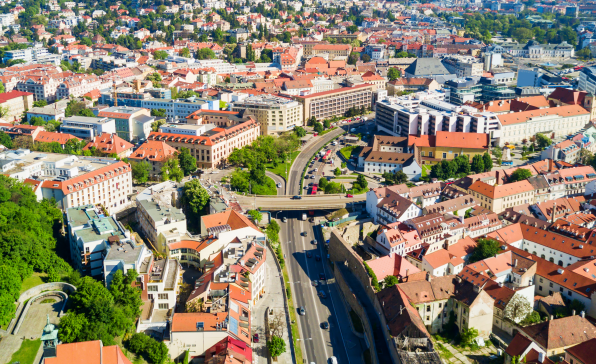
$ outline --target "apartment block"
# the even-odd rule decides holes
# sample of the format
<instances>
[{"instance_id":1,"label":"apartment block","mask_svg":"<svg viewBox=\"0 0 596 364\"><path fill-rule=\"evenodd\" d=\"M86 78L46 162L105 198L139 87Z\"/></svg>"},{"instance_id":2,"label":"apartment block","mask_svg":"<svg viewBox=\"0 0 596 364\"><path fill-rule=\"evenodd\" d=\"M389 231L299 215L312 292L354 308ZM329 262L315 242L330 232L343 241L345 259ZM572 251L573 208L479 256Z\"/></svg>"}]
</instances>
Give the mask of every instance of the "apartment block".
<instances>
[{"instance_id":1,"label":"apartment block","mask_svg":"<svg viewBox=\"0 0 596 364\"><path fill-rule=\"evenodd\" d=\"M312 47L312 55L328 54L328 59L333 60L338 57L347 57L351 54L352 46L348 44L317 44ZM304 54L307 55L307 53L305 50Z\"/></svg>"},{"instance_id":2,"label":"apartment block","mask_svg":"<svg viewBox=\"0 0 596 364\"><path fill-rule=\"evenodd\" d=\"M303 111L302 104L291 99L270 95L256 95L231 104L231 110L238 112L245 110L254 116L261 125L261 131L263 135L280 133L292 130L297 126L303 126Z\"/></svg>"},{"instance_id":3,"label":"apartment block","mask_svg":"<svg viewBox=\"0 0 596 364\"><path fill-rule=\"evenodd\" d=\"M59 208L65 210L69 208L91 204L95 206L103 206L110 215L129 205L128 195L132 193L132 183L131 168L129 164L109 158L84 157L71 155L48 153L32 152L28 150L19 150L17 151L6 151L0 154L0 158L2 173L10 177L30 182L35 185L39 198L55 199Z\"/></svg>"},{"instance_id":4,"label":"apartment block","mask_svg":"<svg viewBox=\"0 0 596 364\"><path fill-rule=\"evenodd\" d=\"M33 93L23 92L14 90L0 94L0 107L7 109L7 113L3 117L4 119L9 120L16 118L20 119L24 112L33 107Z\"/></svg>"},{"instance_id":5,"label":"apartment block","mask_svg":"<svg viewBox=\"0 0 596 364\"><path fill-rule=\"evenodd\" d=\"M97 117L104 118L110 118L115 120L116 134L121 138L127 141L136 142L146 139L152 131L152 125L155 120L155 117L151 116L150 110L144 108L120 106L116 106L100 110Z\"/></svg>"},{"instance_id":6,"label":"apartment block","mask_svg":"<svg viewBox=\"0 0 596 364\"><path fill-rule=\"evenodd\" d=\"M169 203L164 203L159 200L150 199L144 200L138 200L136 217L141 229L148 239L155 245L158 240L158 236L163 233L174 231L180 234L186 234L186 215L179 209L173 206Z\"/></svg>"},{"instance_id":7,"label":"apartment block","mask_svg":"<svg viewBox=\"0 0 596 364\"><path fill-rule=\"evenodd\" d=\"M341 116L352 107L359 108L363 107L368 108L372 108L372 96L375 85L361 84L350 87L346 87L324 92L316 93L304 96L291 96L297 101L302 104L304 109L303 122L314 116L318 120L323 120L335 116Z\"/></svg>"},{"instance_id":8,"label":"apartment block","mask_svg":"<svg viewBox=\"0 0 596 364\"><path fill-rule=\"evenodd\" d=\"M113 275L118 270L122 270L124 274L130 269L139 270L142 261L152 254L141 241L137 242L125 228L113 217L105 217L101 211L92 204L66 209L67 231L69 240L71 259L76 269L83 274L102 278L108 287Z\"/></svg>"},{"instance_id":9,"label":"apartment block","mask_svg":"<svg viewBox=\"0 0 596 364\"><path fill-rule=\"evenodd\" d=\"M112 134L116 133L116 124L114 118L102 117L93 117L73 116L64 119L60 129L61 132L70 134L83 139L91 139L104 133Z\"/></svg>"}]
</instances>

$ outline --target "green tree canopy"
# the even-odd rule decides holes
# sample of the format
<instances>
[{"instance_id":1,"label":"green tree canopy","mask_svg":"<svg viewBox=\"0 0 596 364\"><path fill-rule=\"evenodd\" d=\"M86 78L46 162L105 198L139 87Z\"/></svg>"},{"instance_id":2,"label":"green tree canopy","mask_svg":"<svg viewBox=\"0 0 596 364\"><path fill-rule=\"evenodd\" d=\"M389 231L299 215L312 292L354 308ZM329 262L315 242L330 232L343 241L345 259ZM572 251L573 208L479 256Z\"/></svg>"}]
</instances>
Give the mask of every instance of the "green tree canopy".
<instances>
[{"instance_id":1,"label":"green tree canopy","mask_svg":"<svg viewBox=\"0 0 596 364\"><path fill-rule=\"evenodd\" d=\"M498 240L487 238L480 238L470 257L470 262L472 263L491 257L496 256L500 250L500 244Z\"/></svg>"},{"instance_id":2,"label":"green tree canopy","mask_svg":"<svg viewBox=\"0 0 596 364\"><path fill-rule=\"evenodd\" d=\"M390 67L387 73L387 76L391 82L399 78L400 76L400 71L396 68L392 67L391 69Z\"/></svg>"},{"instance_id":3,"label":"green tree canopy","mask_svg":"<svg viewBox=\"0 0 596 364\"><path fill-rule=\"evenodd\" d=\"M518 168L517 170L512 173L509 179L509 182L515 182L525 180L533 176L529 169L522 168Z\"/></svg>"},{"instance_id":4,"label":"green tree canopy","mask_svg":"<svg viewBox=\"0 0 596 364\"><path fill-rule=\"evenodd\" d=\"M161 170L161 176L163 181L172 180L180 183L184 175L182 170L179 165L178 159L173 157L169 157L163 164Z\"/></svg>"},{"instance_id":5,"label":"green tree canopy","mask_svg":"<svg viewBox=\"0 0 596 364\"><path fill-rule=\"evenodd\" d=\"M179 165L183 172L184 176L189 176L192 172L197 171L196 160L190 153L190 149L182 147L178 155Z\"/></svg>"},{"instance_id":6,"label":"green tree canopy","mask_svg":"<svg viewBox=\"0 0 596 364\"><path fill-rule=\"evenodd\" d=\"M202 186L198 179L193 179L185 184L183 189L184 195L184 201L190 208L194 213L199 213L208 203L210 198L208 193Z\"/></svg>"},{"instance_id":7,"label":"green tree canopy","mask_svg":"<svg viewBox=\"0 0 596 364\"><path fill-rule=\"evenodd\" d=\"M272 336L270 340L268 340L266 345L270 355L275 358L279 357L279 355L283 354L286 350L286 345L285 341L281 338L276 336Z\"/></svg>"},{"instance_id":8,"label":"green tree canopy","mask_svg":"<svg viewBox=\"0 0 596 364\"><path fill-rule=\"evenodd\" d=\"M142 184L147 182L149 178L150 172L152 168L150 162L143 160L139 161L131 161L132 176L136 183Z\"/></svg>"}]
</instances>

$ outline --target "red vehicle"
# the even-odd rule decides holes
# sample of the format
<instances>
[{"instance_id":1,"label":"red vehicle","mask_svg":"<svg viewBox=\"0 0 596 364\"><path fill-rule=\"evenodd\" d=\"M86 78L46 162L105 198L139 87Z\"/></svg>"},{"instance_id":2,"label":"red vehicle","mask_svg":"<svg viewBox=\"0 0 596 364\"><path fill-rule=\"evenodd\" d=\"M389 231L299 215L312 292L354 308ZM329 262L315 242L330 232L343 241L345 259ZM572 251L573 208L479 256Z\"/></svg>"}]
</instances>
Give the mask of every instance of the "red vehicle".
<instances>
[{"instance_id":1,"label":"red vehicle","mask_svg":"<svg viewBox=\"0 0 596 364\"><path fill-rule=\"evenodd\" d=\"M254 343L258 343L259 341L259 337L258 333L255 333L253 337L253 341Z\"/></svg>"},{"instance_id":2,"label":"red vehicle","mask_svg":"<svg viewBox=\"0 0 596 364\"><path fill-rule=\"evenodd\" d=\"M318 184L314 184L311 189L311 195L313 195L317 194L318 188Z\"/></svg>"},{"instance_id":3,"label":"red vehicle","mask_svg":"<svg viewBox=\"0 0 596 364\"><path fill-rule=\"evenodd\" d=\"M351 194L347 194L347 196L345 197L352 198L353 198L353 195Z\"/></svg>"},{"instance_id":4,"label":"red vehicle","mask_svg":"<svg viewBox=\"0 0 596 364\"><path fill-rule=\"evenodd\" d=\"M318 133L314 133L314 137L318 136Z\"/></svg>"},{"instance_id":5,"label":"red vehicle","mask_svg":"<svg viewBox=\"0 0 596 364\"><path fill-rule=\"evenodd\" d=\"M584 66L577 66L573 68L575 69L573 70L578 71L584 68Z\"/></svg>"},{"instance_id":6,"label":"red vehicle","mask_svg":"<svg viewBox=\"0 0 596 364\"><path fill-rule=\"evenodd\" d=\"M328 159L331 154L331 150L327 150L327 151L323 157L322 160L323 162Z\"/></svg>"}]
</instances>

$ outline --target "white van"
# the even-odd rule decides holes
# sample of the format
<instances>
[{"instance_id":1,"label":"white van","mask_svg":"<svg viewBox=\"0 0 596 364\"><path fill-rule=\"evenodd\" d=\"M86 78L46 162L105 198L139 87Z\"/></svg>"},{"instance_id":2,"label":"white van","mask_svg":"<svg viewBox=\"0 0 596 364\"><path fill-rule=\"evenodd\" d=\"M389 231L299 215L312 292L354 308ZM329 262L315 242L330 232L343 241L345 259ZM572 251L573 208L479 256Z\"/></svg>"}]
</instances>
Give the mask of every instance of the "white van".
<instances>
[{"instance_id":1,"label":"white van","mask_svg":"<svg viewBox=\"0 0 596 364\"><path fill-rule=\"evenodd\" d=\"M330 364L338 364L338 362L335 356L331 356L329 360Z\"/></svg>"}]
</instances>

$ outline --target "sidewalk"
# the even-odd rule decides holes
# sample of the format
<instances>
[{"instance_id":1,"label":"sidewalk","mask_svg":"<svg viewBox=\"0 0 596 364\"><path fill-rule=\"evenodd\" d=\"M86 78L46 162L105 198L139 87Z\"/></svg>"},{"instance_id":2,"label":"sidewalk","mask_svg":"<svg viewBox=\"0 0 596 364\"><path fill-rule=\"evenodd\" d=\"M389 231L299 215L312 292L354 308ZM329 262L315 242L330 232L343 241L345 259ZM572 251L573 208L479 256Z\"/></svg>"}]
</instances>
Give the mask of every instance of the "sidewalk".
<instances>
[{"instance_id":1,"label":"sidewalk","mask_svg":"<svg viewBox=\"0 0 596 364\"><path fill-rule=\"evenodd\" d=\"M266 272L266 292L260 300L256 304L252 311L252 333L259 333L259 343L253 343L253 351L254 355L253 364L268 364L268 353L266 347L265 324L265 317L268 308L272 308L276 312L283 312L285 316L282 288L279 273L273 257L273 252L267 247ZM278 364L292 364L291 349L290 349L288 332L286 327L284 331L284 335L283 339L286 343L286 352L276 359Z\"/></svg>"}]
</instances>

